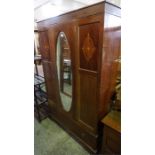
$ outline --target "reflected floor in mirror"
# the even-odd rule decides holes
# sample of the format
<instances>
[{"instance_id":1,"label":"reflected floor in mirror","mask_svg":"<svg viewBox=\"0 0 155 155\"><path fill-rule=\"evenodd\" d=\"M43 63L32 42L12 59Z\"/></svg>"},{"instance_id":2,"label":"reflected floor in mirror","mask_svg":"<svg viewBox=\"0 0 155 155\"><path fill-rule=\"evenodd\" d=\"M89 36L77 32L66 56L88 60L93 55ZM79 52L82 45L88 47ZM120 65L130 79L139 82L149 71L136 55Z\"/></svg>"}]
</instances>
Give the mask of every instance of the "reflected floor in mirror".
<instances>
[{"instance_id":1,"label":"reflected floor in mirror","mask_svg":"<svg viewBox=\"0 0 155 155\"><path fill-rule=\"evenodd\" d=\"M65 82L64 83L64 93L65 91L68 95L72 96L72 86L69 84Z\"/></svg>"},{"instance_id":2,"label":"reflected floor in mirror","mask_svg":"<svg viewBox=\"0 0 155 155\"><path fill-rule=\"evenodd\" d=\"M71 107L71 101L72 103L71 99L72 100L70 96L65 95L64 93L60 93L61 97L61 98L63 101L63 106L64 110L69 111Z\"/></svg>"},{"instance_id":3,"label":"reflected floor in mirror","mask_svg":"<svg viewBox=\"0 0 155 155\"><path fill-rule=\"evenodd\" d=\"M34 155L88 155L89 153L79 144L70 136L61 128L54 122L47 118L40 123L35 119L34 120Z\"/></svg>"}]
</instances>

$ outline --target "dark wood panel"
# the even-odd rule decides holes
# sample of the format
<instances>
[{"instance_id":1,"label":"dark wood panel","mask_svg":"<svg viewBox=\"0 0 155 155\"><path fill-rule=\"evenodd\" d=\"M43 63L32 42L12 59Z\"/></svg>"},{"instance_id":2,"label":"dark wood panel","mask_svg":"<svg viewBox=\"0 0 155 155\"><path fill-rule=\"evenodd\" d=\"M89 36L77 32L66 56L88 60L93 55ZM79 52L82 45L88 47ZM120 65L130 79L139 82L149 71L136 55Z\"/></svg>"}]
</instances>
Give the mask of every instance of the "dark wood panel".
<instances>
[{"instance_id":1,"label":"dark wood panel","mask_svg":"<svg viewBox=\"0 0 155 155\"><path fill-rule=\"evenodd\" d=\"M50 53L49 42L47 34L47 31L41 31L43 32L39 32L39 40L40 50L42 57L42 59L49 60L50 60Z\"/></svg>"},{"instance_id":2,"label":"dark wood panel","mask_svg":"<svg viewBox=\"0 0 155 155\"><path fill-rule=\"evenodd\" d=\"M54 64L54 61L56 64L56 50L57 46L56 48L57 44L57 38L59 34L60 30L57 28L57 24L56 26L51 26L48 30L49 43L50 49L51 60Z\"/></svg>"},{"instance_id":3,"label":"dark wood panel","mask_svg":"<svg viewBox=\"0 0 155 155\"><path fill-rule=\"evenodd\" d=\"M58 90L57 81L56 83L57 79L57 75L56 77L57 74L55 68L55 64L47 61L43 61L43 67L45 75L45 79L47 91L48 97L50 99L54 102L57 103L58 101Z\"/></svg>"},{"instance_id":4,"label":"dark wood panel","mask_svg":"<svg viewBox=\"0 0 155 155\"><path fill-rule=\"evenodd\" d=\"M117 60L119 57L121 53L120 44L121 31L120 22L120 17L114 16L115 15L105 13L104 32L103 44L102 51L102 55L101 72L100 81L101 79L100 88L100 93L99 112L99 117L100 119L104 117L110 109L110 99L112 95L116 81L117 72L118 62L117 64L115 60Z\"/></svg>"},{"instance_id":5,"label":"dark wood panel","mask_svg":"<svg viewBox=\"0 0 155 155\"><path fill-rule=\"evenodd\" d=\"M97 69L97 60L99 48L99 22L94 22L96 23L90 23L82 25L79 26L79 34L80 56L80 68L92 70L96 71Z\"/></svg>"},{"instance_id":6,"label":"dark wood panel","mask_svg":"<svg viewBox=\"0 0 155 155\"><path fill-rule=\"evenodd\" d=\"M102 153L107 154L105 153L114 154L120 155L121 153L121 134L112 129L105 125L104 128L104 132L103 130L104 134L103 141Z\"/></svg>"},{"instance_id":7,"label":"dark wood panel","mask_svg":"<svg viewBox=\"0 0 155 155\"><path fill-rule=\"evenodd\" d=\"M78 68L79 72L87 73L88 75L97 76L98 72L84 69L80 68L79 69Z\"/></svg>"},{"instance_id":8,"label":"dark wood panel","mask_svg":"<svg viewBox=\"0 0 155 155\"><path fill-rule=\"evenodd\" d=\"M96 128L96 105L97 107L96 98L97 84L97 80L95 76L90 75L87 73L86 72L84 73L81 72L80 75L80 101L79 116L79 120L82 124L83 125L94 132L95 132Z\"/></svg>"}]
</instances>

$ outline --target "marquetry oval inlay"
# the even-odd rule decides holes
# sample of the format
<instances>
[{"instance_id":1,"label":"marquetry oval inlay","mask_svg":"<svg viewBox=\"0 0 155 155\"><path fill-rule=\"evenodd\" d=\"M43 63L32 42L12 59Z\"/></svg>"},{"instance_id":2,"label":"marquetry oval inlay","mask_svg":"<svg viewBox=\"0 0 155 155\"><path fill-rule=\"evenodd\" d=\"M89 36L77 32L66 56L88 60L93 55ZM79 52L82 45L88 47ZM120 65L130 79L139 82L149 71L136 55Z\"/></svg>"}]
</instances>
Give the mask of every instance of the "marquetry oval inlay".
<instances>
[{"instance_id":1,"label":"marquetry oval inlay","mask_svg":"<svg viewBox=\"0 0 155 155\"><path fill-rule=\"evenodd\" d=\"M96 48L95 48L93 40L90 36L89 32L87 35L87 36L84 41L83 46L82 48L83 52L84 55L86 60L89 61L93 55L95 51Z\"/></svg>"}]
</instances>

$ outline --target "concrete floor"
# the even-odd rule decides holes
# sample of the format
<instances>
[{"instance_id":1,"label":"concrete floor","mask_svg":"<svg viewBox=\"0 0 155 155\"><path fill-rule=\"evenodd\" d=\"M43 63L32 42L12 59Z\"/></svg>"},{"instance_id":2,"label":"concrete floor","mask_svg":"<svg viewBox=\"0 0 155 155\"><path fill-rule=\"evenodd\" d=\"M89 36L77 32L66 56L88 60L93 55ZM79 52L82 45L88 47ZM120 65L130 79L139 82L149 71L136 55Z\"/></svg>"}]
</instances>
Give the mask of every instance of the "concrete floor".
<instances>
[{"instance_id":1,"label":"concrete floor","mask_svg":"<svg viewBox=\"0 0 155 155\"><path fill-rule=\"evenodd\" d=\"M40 123L35 119L34 120L34 155L88 155L89 153L79 144L61 128L54 122L47 118Z\"/></svg>"}]
</instances>

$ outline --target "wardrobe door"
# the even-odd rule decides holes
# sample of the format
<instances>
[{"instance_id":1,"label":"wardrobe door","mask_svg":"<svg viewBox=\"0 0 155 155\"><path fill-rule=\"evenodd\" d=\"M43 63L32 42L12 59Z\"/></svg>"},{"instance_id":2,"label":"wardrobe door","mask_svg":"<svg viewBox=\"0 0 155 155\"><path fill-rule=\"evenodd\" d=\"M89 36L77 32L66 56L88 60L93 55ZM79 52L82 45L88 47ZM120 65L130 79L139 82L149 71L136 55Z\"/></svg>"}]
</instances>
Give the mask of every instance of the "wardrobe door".
<instances>
[{"instance_id":1,"label":"wardrobe door","mask_svg":"<svg viewBox=\"0 0 155 155\"><path fill-rule=\"evenodd\" d=\"M53 84L55 84L56 90L57 100L54 100L54 98L50 98L55 102L55 104L57 107L58 111L63 113L66 115L70 115L72 112L74 104L74 55L74 38L73 27L74 27L72 23L69 22L67 23L52 25L51 26L48 30L49 42L51 50L50 57L51 55L51 61L53 65L52 74L55 74L56 78L51 79Z\"/></svg>"},{"instance_id":2,"label":"wardrobe door","mask_svg":"<svg viewBox=\"0 0 155 155\"><path fill-rule=\"evenodd\" d=\"M78 69L77 73L78 77L78 107L77 112L78 116L78 120L83 127L91 132L96 133L97 131L97 104L98 88L99 61L100 63L99 58L101 53L102 31L102 16L91 16L86 19L82 19L78 21L78 51L77 53Z\"/></svg>"}]
</instances>

